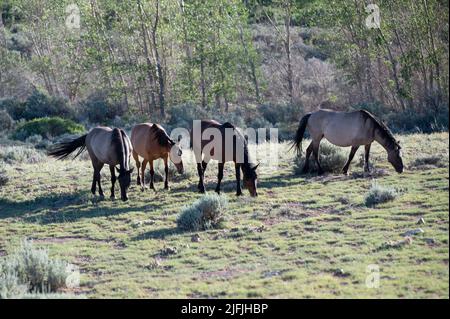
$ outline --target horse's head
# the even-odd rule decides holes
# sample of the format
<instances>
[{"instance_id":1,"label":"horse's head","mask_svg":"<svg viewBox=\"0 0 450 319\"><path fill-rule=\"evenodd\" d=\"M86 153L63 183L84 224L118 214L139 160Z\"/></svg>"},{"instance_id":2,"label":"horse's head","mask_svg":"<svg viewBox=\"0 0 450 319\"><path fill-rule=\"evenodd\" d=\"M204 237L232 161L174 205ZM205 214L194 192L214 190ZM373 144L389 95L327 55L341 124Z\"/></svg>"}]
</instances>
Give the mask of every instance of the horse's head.
<instances>
[{"instance_id":1,"label":"horse's head","mask_svg":"<svg viewBox=\"0 0 450 319\"><path fill-rule=\"evenodd\" d=\"M179 144L171 140L170 147L170 158L173 163L177 169L178 174L183 174L184 172L184 168L182 158L182 150Z\"/></svg>"},{"instance_id":2,"label":"horse's head","mask_svg":"<svg viewBox=\"0 0 450 319\"><path fill-rule=\"evenodd\" d=\"M392 149L388 151L388 160L398 173L402 173L404 168L402 158L401 148L400 145L396 144Z\"/></svg>"},{"instance_id":3,"label":"horse's head","mask_svg":"<svg viewBox=\"0 0 450 319\"><path fill-rule=\"evenodd\" d=\"M243 179L244 187L249 190L250 194L252 197L256 197L258 195L257 192L257 175L256 170L259 165L259 164L251 168L249 165L246 169L244 165L243 174Z\"/></svg>"},{"instance_id":4,"label":"horse's head","mask_svg":"<svg viewBox=\"0 0 450 319\"><path fill-rule=\"evenodd\" d=\"M124 169L118 169L116 168L119 174L118 178L121 192L121 197L122 201L127 201L128 199L127 195L127 191L131 183L131 174L133 171L133 169L128 170Z\"/></svg>"}]
</instances>

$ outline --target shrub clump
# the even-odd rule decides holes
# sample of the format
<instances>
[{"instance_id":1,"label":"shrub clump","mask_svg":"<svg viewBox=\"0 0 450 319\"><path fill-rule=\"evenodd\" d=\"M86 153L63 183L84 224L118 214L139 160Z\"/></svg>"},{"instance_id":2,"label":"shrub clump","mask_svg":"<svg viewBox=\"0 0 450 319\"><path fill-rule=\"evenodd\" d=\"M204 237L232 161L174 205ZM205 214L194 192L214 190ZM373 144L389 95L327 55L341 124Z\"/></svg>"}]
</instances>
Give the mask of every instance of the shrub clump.
<instances>
[{"instance_id":1,"label":"shrub clump","mask_svg":"<svg viewBox=\"0 0 450 319\"><path fill-rule=\"evenodd\" d=\"M13 128L14 124L14 121L7 111L5 110L0 109L0 131L3 130L7 130L7 131Z\"/></svg>"},{"instance_id":2,"label":"shrub clump","mask_svg":"<svg viewBox=\"0 0 450 319\"><path fill-rule=\"evenodd\" d=\"M0 146L0 163L12 164L19 163L38 163L44 161L46 157L44 153L32 147L25 145L10 146Z\"/></svg>"},{"instance_id":3,"label":"shrub clump","mask_svg":"<svg viewBox=\"0 0 450 319\"><path fill-rule=\"evenodd\" d=\"M39 135L44 138L48 138L55 137L65 134L79 134L85 131L84 127L70 120L64 119L57 117L51 117L49 118L41 118L32 120L24 123L18 126L13 135L14 139L22 140L26 140L29 136Z\"/></svg>"},{"instance_id":4,"label":"shrub clump","mask_svg":"<svg viewBox=\"0 0 450 319\"><path fill-rule=\"evenodd\" d=\"M224 220L224 215L228 205L227 199L223 195L211 194L206 194L190 206L185 207L177 219L177 224L180 229L190 231L206 230L221 227Z\"/></svg>"},{"instance_id":5,"label":"shrub clump","mask_svg":"<svg viewBox=\"0 0 450 319\"><path fill-rule=\"evenodd\" d=\"M46 250L34 248L31 242L25 240L18 251L13 254L0 259L0 298L21 298L30 293L53 293L62 288L67 287L73 273L69 264L61 260L51 259Z\"/></svg>"},{"instance_id":6,"label":"shrub clump","mask_svg":"<svg viewBox=\"0 0 450 319\"><path fill-rule=\"evenodd\" d=\"M340 173L346 162L348 157L341 148L334 146L328 142L325 141L321 143L319 154L319 160L322 168L325 172L336 173ZM303 155L301 158L297 158L294 165L294 171L297 175L301 174L305 163L305 158ZM309 168L310 172L317 172L318 170L317 166L313 158L313 154L311 154Z\"/></svg>"},{"instance_id":7,"label":"shrub clump","mask_svg":"<svg viewBox=\"0 0 450 319\"><path fill-rule=\"evenodd\" d=\"M379 185L376 181L374 181L371 186L371 187L365 197L364 201L366 206L374 206L378 204L383 203L394 200L398 195L398 191L395 188L383 186Z\"/></svg>"},{"instance_id":8,"label":"shrub clump","mask_svg":"<svg viewBox=\"0 0 450 319\"><path fill-rule=\"evenodd\" d=\"M411 167L417 168L424 167L432 166L437 167L447 167L449 163L449 161L448 156L429 155L431 156L424 156L416 158L411 164Z\"/></svg>"}]
</instances>

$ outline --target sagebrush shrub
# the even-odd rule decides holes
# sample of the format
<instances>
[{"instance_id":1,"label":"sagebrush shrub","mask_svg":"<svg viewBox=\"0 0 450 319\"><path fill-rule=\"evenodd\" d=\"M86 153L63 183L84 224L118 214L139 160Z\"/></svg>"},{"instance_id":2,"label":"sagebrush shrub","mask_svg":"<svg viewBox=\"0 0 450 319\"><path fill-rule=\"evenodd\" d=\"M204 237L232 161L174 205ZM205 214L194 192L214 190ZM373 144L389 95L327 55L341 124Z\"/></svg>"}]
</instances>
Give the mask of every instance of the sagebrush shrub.
<instances>
[{"instance_id":1,"label":"sagebrush shrub","mask_svg":"<svg viewBox=\"0 0 450 319\"><path fill-rule=\"evenodd\" d=\"M349 156L344 152L342 148L333 145L328 142L324 141L321 144L319 154L319 160L323 170L326 172L339 173L341 172ZM303 154L301 158L296 158L294 166L294 172L297 174L301 174L305 163L305 155ZM310 172L317 172L317 166L315 162L313 154L312 153L310 159L309 168ZM307 147L305 145L304 149Z\"/></svg>"},{"instance_id":2,"label":"sagebrush shrub","mask_svg":"<svg viewBox=\"0 0 450 319\"><path fill-rule=\"evenodd\" d=\"M216 228L220 228L224 219L224 215L228 205L228 201L224 195L210 194L206 194L191 205L183 209L177 220L177 224L180 229L191 231L206 230Z\"/></svg>"},{"instance_id":3,"label":"sagebrush shrub","mask_svg":"<svg viewBox=\"0 0 450 319\"><path fill-rule=\"evenodd\" d=\"M19 145L17 146L4 146L0 147L0 163L3 162L8 164L23 163L38 163L44 161L46 158L45 154L41 151L37 150L33 147L25 145Z\"/></svg>"},{"instance_id":4,"label":"sagebrush shrub","mask_svg":"<svg viewBox=\"0 0 450 319\"><path fill-rule=\"evenodd\" d=\"M434 166L437 167L444 167L448 166L449 162L449 160L448 156L429 155L425 155L425 156L418 157L411 163L411 167Z\"/></svg>"},{"instance_id":5,"label":"sagebrush shrub","mask_svg":"<svg viewBox=\"0 0 450 319\"><path fill-rule=\"evenodd\" d=\"M66 281L71 274L69 264L65 261L49 258L47 250L34 248L32 243L25 240L20 247L15 253L5 257L0 260L0 286L0 297L5 298L11 298L22 297L24 293L53 293L66 286Z\"/></svg>"},{"instance_id":6,"label":"sagebrush shrub","mask_svg":"<svg viewBox=\"0 0 450 319\"><path fill-rule=\"evenodd\" d=\"M375 181L374 181L365 197L364 202L366 206L374 206L378 204L383 203L394 200L398 195L398 191L394 188L380 185Z\"/></svg>"}]
</instances>

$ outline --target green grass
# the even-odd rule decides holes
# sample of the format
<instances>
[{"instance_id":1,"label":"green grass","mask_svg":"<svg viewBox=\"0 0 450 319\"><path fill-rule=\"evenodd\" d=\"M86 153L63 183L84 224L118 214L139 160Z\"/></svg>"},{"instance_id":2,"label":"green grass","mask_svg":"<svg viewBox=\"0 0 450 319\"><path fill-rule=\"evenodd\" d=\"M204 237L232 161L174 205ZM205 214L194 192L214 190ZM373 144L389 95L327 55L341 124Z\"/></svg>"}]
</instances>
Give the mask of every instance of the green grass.
<instances>
[{"instance_id":1,"label":"green grass","mask_svg":"<svg viewBox=\"0 0 450 319\"><path fill-rule=\"evenodd\" d=\"M111 297L116 298L259 298L449 298L449 269L448 133L399 136L404 151L405 172L399 176L388 163L385 153L379 145L374 145L371 158L376 170L371 177L364 174L361 161L362 151L358 152L347 176L337 174L296 176L293 167L294 152L287 152L288 144L279 144L280 167L271 170L264 160L259 169L258 198L251 198L246 190L244 196L236 199L234 169L231 163L227 164L222 188L229 201L226 228L198 232L200 241L192 242L194 233L179 231L176 220L183 208L201 197L196 191L198 179L194 174L187 179L177 176L170 182L171 190L165 191L161 182L155 184L156 193L148 189L142 193L134 183L130 190L128 202L100 200L89 193L92 173L89 161L70 161L58 162L50 159L38 164L9 164L3 166L10 181L0 188L0 256L12 252L24 237L34 239L35 246L48 248L50 255L79 266L81 273L81 287L66 292L93 298ZM370 207L364 206L364 199L375 177L378 182L401 191L395 200ZM416 158L431 155L447 158L447 165L411 167ZM380 266L380 288L366 288L367 265ZM207 168L206 185L209 192L214 191L218 166L211 163ZM412 241L404 245L390 244L404 240L403 233L419 227L425 232L412 237ZM103 188L109 196L109 170L103 169ZM423 216L425 224L418 226L416 221Z\"/></svg>"}]
</instances>

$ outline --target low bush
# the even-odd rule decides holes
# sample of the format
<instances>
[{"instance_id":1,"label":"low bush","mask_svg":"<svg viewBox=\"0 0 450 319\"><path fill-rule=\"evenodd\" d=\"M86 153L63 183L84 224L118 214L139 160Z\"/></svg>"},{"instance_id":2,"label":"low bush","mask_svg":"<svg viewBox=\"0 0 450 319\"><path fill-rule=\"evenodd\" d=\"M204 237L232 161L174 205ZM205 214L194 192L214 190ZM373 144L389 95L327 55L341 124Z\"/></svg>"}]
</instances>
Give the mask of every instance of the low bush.
<instances>
[{"instance_id":1,"label":"low bush","mask_svg":"<svg viewBox=\"0 0 450 319\"><path fill-rule=\"evenodd\" d=\"M177 224L180 229L190 231L194 231L205 230L222 227L224 219L224 215L228 205L227 199L223 195L211 194L206 194L190 206L184 208L177 220Z\"/></svg>"},{"instance_id":2,"label":"low bush","mask_svg":"<svg viewBox=\"0 0 450 319\"><path fill-rule=\"evenodd\" d=\"M8 131L12 129L14 125L14 121L7 111L3 109L0 109L0 131L4 131L4 130Z\"/></svg>"},{"instance_id":3,"label":"low bush","mask_svg":"<svg viewBox=\"0 0 450 319\"><path fill-rule=\"evenodd\" d=\"M59 136L65 134L80 134L86 131L84 127L70 120L64 119L57 117L52 117L50 118L45 118L35 119L24 123L19 125L12 136L15 139L21 140L23 141L30 137L35 135L39 135L44 138L50 139L50 138Z\"/></svg>"},{"instance_id":4,"label":"low bush","mask_svg":"<svg viewBox=\"0 0 450 319\"><path fill-rule=\"evenodd\" d=\"M430 156L422 156L417 158L412 162L410 166L414 168L417 168L430 166L439 167L448 167L449 163L449 159L448 156L428 155Z\"/></svg>"},{"instance_id":5,"label":"low bush","mask_svg":"<svg viewBox=\"0 0 450 319\"><path fill-rule=\"evenodd\" d=\"M4 186L9 182L9 178L6 172L6 170L4 170L0 165L0 187Z\"/></svg>"},{"instance_id":6,"label":"low bush","mask_svg":"<svg viewBox=\"0 0 450 319\"><path fill-rule=\"evenodd\" d=\"M0 296L2 298L17 298L24 297L24 293L55 293L60 289L65 287L72 274L68 263L64 261L50 258L47 251L43 249L36 249L31 242L24 240L20 248L13 254L5 257L0 260L0 279Z\"/></svg>"},{"instance_id":7,"label":"low bush","mask_svg":"<svg viewBox=\"0 0 450 319\"><path fill-rule=\"evenodd\" d=\"M364 202L367 207L368 205L368 207L387 202L394 200L398 195L398 191L394 188L380 185L375 181L374 181L365 197Z\"/></svg>"},{"instance_id":8,"label":"low bush","mask_svg":"<svg viewBox=\"0 0 450 319\"><path fill-rule=\"evenodd\" d=\"M346 162L348 157L342 149L331 144L329 142L323 141L321 144L319 152L319 159L322 169L326 172L336 173L340 173ZM295 160L294 169L295 174L301 174L305 163L305 157L303 154L302 157ZM309 172L317 172L318 168L315 162L313 154L311 154L309 166Z\"/></svg>"},{"instance_id":9,"label":"low bush","mask_svg":"<svg viewBox=\"0 0 450 319\"><path fill-rule=\"evenodd\" d=\"M0 146L0 163L12 164L21 163L38 163L44 161L46 158L45 154L41 151L38 150L31 146L27 145L19 145L15 146L5 145Z\"/></svg>"}]
</instances>

